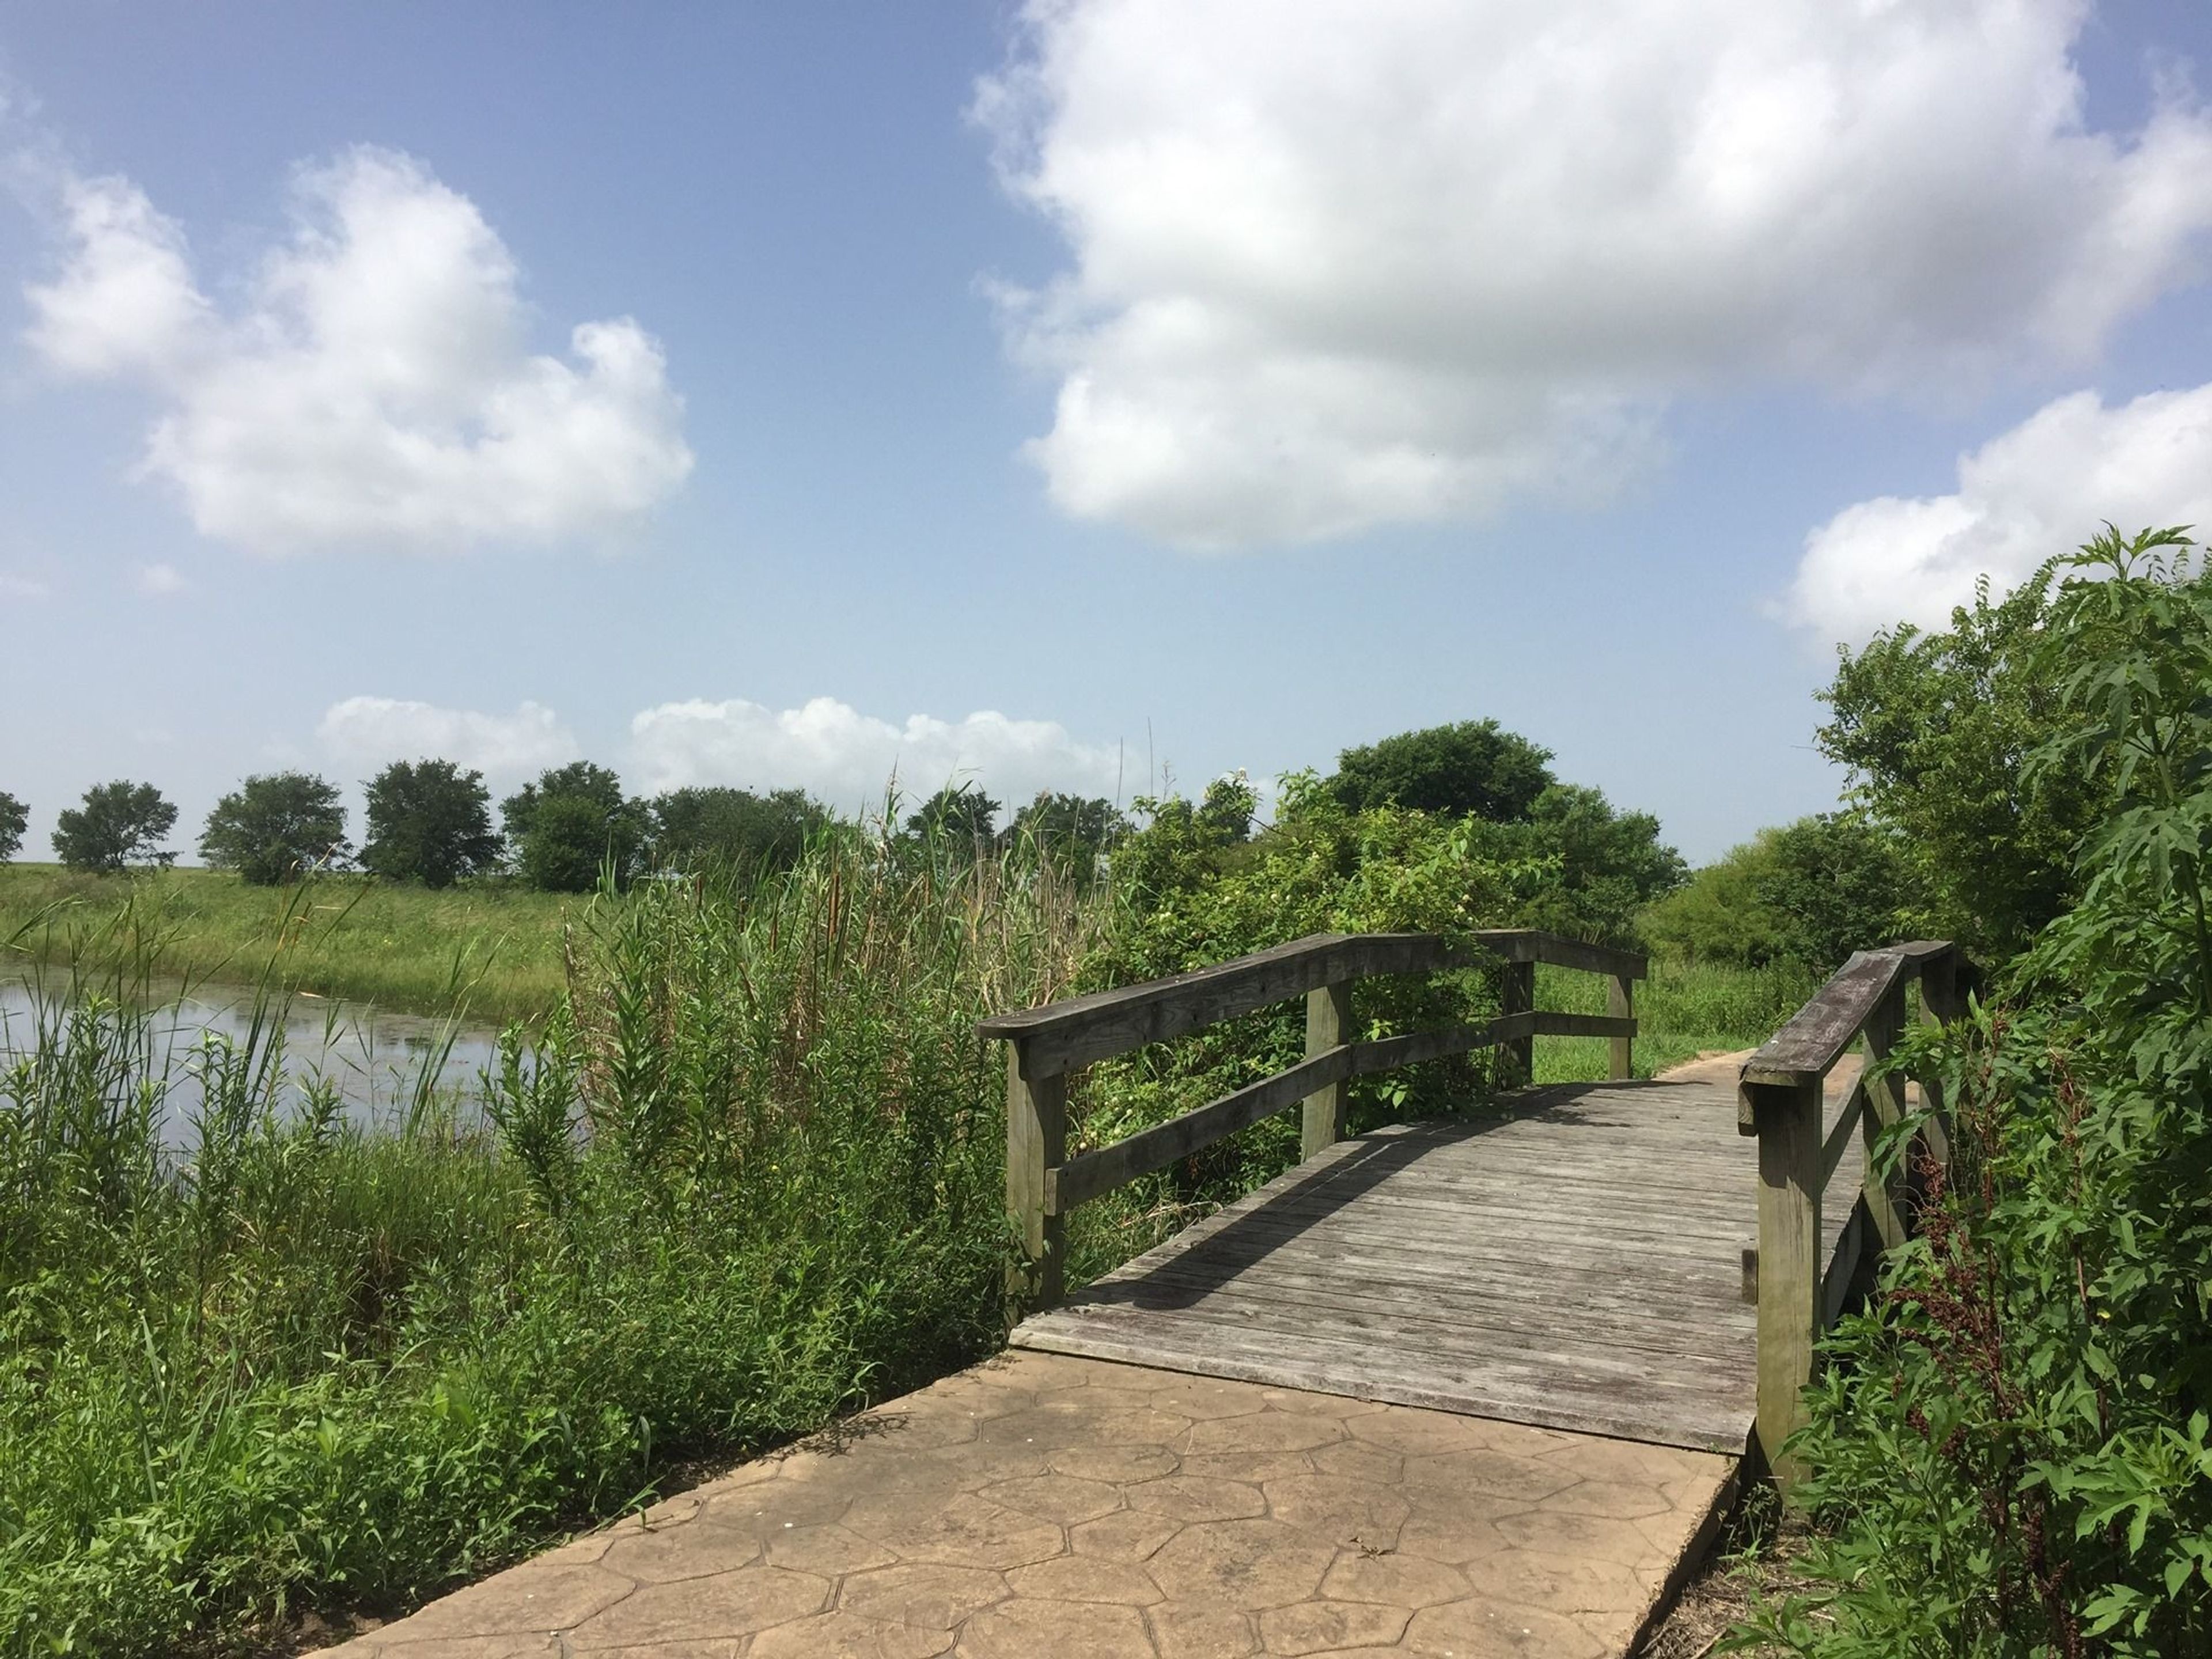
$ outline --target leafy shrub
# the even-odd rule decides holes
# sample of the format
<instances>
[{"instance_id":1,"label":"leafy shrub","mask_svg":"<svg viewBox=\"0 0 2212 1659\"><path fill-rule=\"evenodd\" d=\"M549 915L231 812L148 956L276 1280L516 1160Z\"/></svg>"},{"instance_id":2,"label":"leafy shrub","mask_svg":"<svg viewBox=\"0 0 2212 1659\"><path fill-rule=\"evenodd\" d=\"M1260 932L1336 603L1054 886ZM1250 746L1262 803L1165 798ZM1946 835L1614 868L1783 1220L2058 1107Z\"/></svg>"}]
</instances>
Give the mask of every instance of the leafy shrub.
<instances>
[{"instance_id":1,"label":"leafy shrub","mask_svg":"<svg viewBox=\"0 0 2212 1659\"><path fill-rule=\"evenodd\" d=\"M799 789L781 789L763 795L730 787L696 787L667 792L653 799L647 809L649 860L660 868L689 871L716 866L771 875L797 864L811 841L830 829L830 811Z\"/></svg>"},{"instance_id":2,"label":"leafy shrub","mask_svg":"<svg viewBox=\"0 0 2212 1659\"><path fill-rule=\"evenodd\" d=\"M392 763L370 781L367 790L367 836L360 860L369 872L389 879L418 881L433 889L450 886L455 880L497 867L502 844L490 825L489 795L479 771L463 772L453 763L442 760Z\"/></svg>"},{"instance_id":3,"label":"leafy shrub","mask_svg":"<svg viewBox=\"0 0 2212 1659\"><path fill-rule=\"evenodd\" d=\"M588 892L599 884L603 867L611 870L618 884L628 884L647 845L646 810L641 803L625 801L617 774L586 761L550 769L501 803L505 841L514 856L517 872L527 885L548 892Z\"/></svg>"},{"instance_id":4,"label":"leafy shrub","mask_svg":"<svg viewBox=\"0 0 2212 1659\"><path fill-rule=\"evenodd\" d=\"M1495 720L1466 721L1399 734L1372 744L1344 750L1328 787L1345 810L1355 813L1375 807L1393 806L1443 815L1472 816L1501 823L1528 817L1539 796L1555 781L1548 765L1552 752L1502 728Z\"/></svg>"},{"instance_id":5,"label":"leafy shrub","mask_svg":"<svg viewBox=\"0 0 2212 1659\"><path fill-rule=\"evenodd\" d=\"M1789 825L1765 830L1651 905L1640 920L1641 932L1656 947L1688 959L1726 962L1749 967L1788 961L1826 973L1855 951L1910 937L1924 913L1915 866L1893 836L1878 829L1856 812L1803 817Z\"/></svg>"},{"instance_id":6,"label":"leafy shrub","mask_svg":"<svg viewBox=\"0 0 2212 1659\"><path fill-rule=\"evenodd\" d=\"M1832 1593L1770 1611L1764 1634L1832 1659L1900 1654L2179 1656L2212 1651L2212 592L2164 553L2183 541L2172 532L2094 542L2051 599L2031 666L2051 689L2052 735L2036 749L2026 799L2048 799L2061 775L2117 803L2083 842L2070 880L2080 897L2010 969L2009 993L1941 1041L1924 1041L1906 1063L1939 1072L1956 1110L1952 1171L1923 1170L1936 1185L1920 1237L1892 1261L1875 1305L1838 1328L1801 1445L1814 1473L1805 1495L1834 1530L1809 1561Z\"/></svg>"},{"instance_id":7,"label":"leafy shrub","mask_svg":"<svg viewBox=\"0 0 2212 1659\"><path fill-rule=\"evenodd\" d=\"M63 810L58 815L52 841L60 860L72 869L112 872L137 863L167 865L176 855L160 850L159 844L174 827L179 811L151 784L118 781L88 788L80 808Z\"/></svg>"},{"instance_id":8,"label":"leafy shrub","mask_svg":"<svg viewBox=\"0 0 2212 1659\"><path fill-rule=\"evenodd\" d=\"M202 856L211 867L235 869L250 885L272 885L298 880L310 870L342 862L350 849L344 834L345 814L336 784L298 771L247 777L239 790L222 798L210 814L199 843Z\"/></svg>"},{"instance_id":9,"label":"leafy shrub","mask_svg":"<svg viewBox=\"0 0 2212 1659\"><path fill-rule=\"evenodd\" d=\"M1854 799L1876 826L1889 833L1917 867L1924 910L1907 932L1960 939L1996 958L2020 951L2074 899L2074 850L2108 809L2109 793L2084 777L2027 767L2028 756L2057 736L2065 720L2056 686L2039 669L2051 600L2053 567L2047 566L1998 604L1981 585L1972 607L1954 610L1949 631L1923 632L1907 624L1879 635L1856 655L1842 653L1833 683L1823 695L1833 714L1816 736L1822 752L1850 770Z\"/></svg>"},{"instance_id":10,"label":"leafy shrub","mask_svg":"<svg viewBox=\"0 0 2212 1659\"><path fill-rule=\"evenodd\" d=\"M785 880L757 890L715 878L603 896L577 938L574 995L532 1048L514 1030L483 1089L489 1131L434 1101L376 1133L348 1125L326 1089L288 1109L296 1077L265 1019L246 1043L210 1042L172 1076L142 993L151 961L112 981L65 987L0 1073L0 1654L264 1651L273 1623L305 1607L392 1608L497 1565L571 1526L635 1505L678 1460L758 1449L978 1357L1000 1340L1004 1267L1002 1069L972 1030L978 1017L1065 993L1095 914L1049 879L1006 882L995 864L921 868L853 835L823 840ZM202 1099L184 1149L163 1139L164 1100L187 1080Z\"/></svg>"}]
</instances>

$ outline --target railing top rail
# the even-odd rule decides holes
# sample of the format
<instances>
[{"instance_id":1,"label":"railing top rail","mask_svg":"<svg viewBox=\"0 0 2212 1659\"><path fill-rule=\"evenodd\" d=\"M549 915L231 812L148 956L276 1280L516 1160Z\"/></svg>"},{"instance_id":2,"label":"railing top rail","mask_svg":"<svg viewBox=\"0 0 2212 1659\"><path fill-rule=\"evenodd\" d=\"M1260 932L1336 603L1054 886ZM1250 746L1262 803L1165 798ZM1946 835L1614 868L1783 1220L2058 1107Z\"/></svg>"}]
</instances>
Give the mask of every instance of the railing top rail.
<instances>
[{"instance_id":1,"label":"railing top rail","mask_svg":"<svg viewBox=\"0 0 2212 1659\"><path fill-rule=\"evenodd\" d=\"M1914 941L1856 953L1742 1067L1741 1080L1748 1085L1802 1085L1825 1079L1888 994L1901 981L1908 981L1955 950L1949 941Z\"/></svg>"},{"instance_id":2,"label":"railing top rail","mask_svg":"<svg viewBox=\"0 0 2212 1659\"><path fill-rule=\"evenodd\" d=\"M990 1017L978 1024L980 1035L1019 1042L1026 1076L1044 1078L1270 1006L1329 984L1373 975L1431 971L1494 957L1510 962L1539 962L1639 979L1647 971L1644 957L1531 930L1489 930L1477 934L1475 952L1455 951L1443 936L1431 933L1317 933L1225 963L1172 976Z\"/></svg>"}]
</instances>

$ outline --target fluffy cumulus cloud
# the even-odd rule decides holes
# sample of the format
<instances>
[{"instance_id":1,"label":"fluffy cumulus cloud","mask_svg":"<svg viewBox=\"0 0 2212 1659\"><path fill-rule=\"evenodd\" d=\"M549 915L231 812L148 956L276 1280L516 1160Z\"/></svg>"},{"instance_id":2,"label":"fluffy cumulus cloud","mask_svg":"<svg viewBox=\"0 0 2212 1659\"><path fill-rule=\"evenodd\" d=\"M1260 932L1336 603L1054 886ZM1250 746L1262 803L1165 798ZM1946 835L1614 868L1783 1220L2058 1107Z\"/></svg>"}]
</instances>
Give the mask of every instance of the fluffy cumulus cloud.
<instances>
[{"instance_id":1,"label":"fluffy cumulus cloud","mask_svg":"<svg viewBox=\"0 0 2212 1659\"><path fill-rule=\"evenodd\" d=\"M423 702L357 695L328 708L317 727L317 740L333 761L365 775L393 761L438 758L484 772L498 781L516 780L581 757L580 745L552 709L526 700L508 714L443 708Z\"/></svg>"},{"instance_id":2,"label":"fluffy cumulus cloud","mask_svg":"<svg viewBox=\"0 0 2212 1659\"><path fill-rule=\"evenodd\" d=\"M1010 807L1047 788L1111 796L1121 776L1116 749L1079 743L1056 722L1015 720L994 712L975 712L957 723L916 714L900 725L861 713L838 700L818 696L798 708L778 711L744 700L669 702L640 712L632 721L634 764L648 792L695 784L726 784L758 789L798 786L847 811L880 805L893 776L909 799L926 796L948 783L975 782Z\"/></svg>"},{"instance_id":3,"label":"fluffy cumulus cloud","mask_svg":"<svg viewBox=\"0 0 2212 1659\"><path fill-rule=\"evenodd\" d=\"M1028 447L1060 507L1200 548L1316 538L1383 523L1477 514L1514 495L1584 496L1615 485L1653 453L1655 422L1670 397L1746 380L1779 380L1868 393L2087 357L2115 322L2188 277L2212 213L2212 118L2185 91L2167 92L2139 131L2088 131L2070 48L2088 12L2081 0L1563 0L1537 7L1425 0L1030 0L1013 58L976 97L1008 187L1059 228L1072 264L1046 287L1003 295L1013 350L1060 380L1054 427Z\"/></svg>"},{"instance_id":4,"label":"fluffy cumulus cloud","mask_svg":"<svg viewBox=\"0 0 2212 1659\"><path fill-rule=\"evenodd\" d=\"M226 312L200 288L183 231L126 179L61 179L66 257L52 281L28 284L30 344L57 373L143 379L161 402L143 469L175 487L199 531L270 555L341 546L454 547L486 540L544 542L607 534L669 496L693 465L659 344L629 318L584 323L571 332L566 357L531 352L515 260L474 204L404 155L362 148L296 173L291 230L239 283L240 303Z\"/></svg>"},{"instance_id":5,"label":"fluffy cumulus cloud","mask_svg":"<svg viewBox=\"0 0 2212 1659\"><path fill-rule=\"evenodd\" d=\"M1959 460L1957 491L1932 497L1879 497L1850 506L1809 534L1796 580L1782 608L1784 617L1832 640L1861 642L1879 628L1905 621L1941 626L1956 605L1971 602L1977 579L1985 574L2000 594L2052 556L2072 550L2109 519L2128 533L2148 526L2194 525L2201 536L2212 537L2212 386L2149 394L2113 408L2088 391L2063 397Z\"/></svg>"}]
</instances>

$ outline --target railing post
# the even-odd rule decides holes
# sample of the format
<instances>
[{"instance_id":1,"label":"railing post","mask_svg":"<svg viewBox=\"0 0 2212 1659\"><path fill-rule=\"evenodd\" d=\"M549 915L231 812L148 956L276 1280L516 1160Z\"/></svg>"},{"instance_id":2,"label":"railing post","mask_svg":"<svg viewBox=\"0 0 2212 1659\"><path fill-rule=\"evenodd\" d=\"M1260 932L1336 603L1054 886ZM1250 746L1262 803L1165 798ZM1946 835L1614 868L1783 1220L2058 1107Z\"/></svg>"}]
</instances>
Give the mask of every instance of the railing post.
<instances>
[{"instance_id":1,"label":"railing post","mask_svg":"<svg viewBox=\"0 0 2212 1659\"><path fill-rule=\"evenodd\" d=\"M1318 988L1308 993L1305 1055L1310 1060L1343 1044L1351 1024L1351 982L1346 981ZM1311 1158L1342 1137L1347 1085L1339 1080L1304 1097L1303 1101L1301 1158Z\"/></svg>"},{"instance_id":2,"label":"railing post","mask_svg":"<svg viewBox=\"0 0 2212 1659\"><path fill-rule=\"evenodd\" d=\"M1756 1434L1776 1482L1787 1487L1802 1474L1797 1460L1783 1453L1783 1445L1804 1420L1801 1395L1811 1376L1820 1290L1822 1086L1818 1079L1796 1085L1746 1085L1759 1149Z\"/></svg>"},{"instance_id":3,"label":"railing post","mask_svg":"<svg viewBox=\"0 0 2212 1659\"><path fill-rule=\"evenodd\" d=\"M1022 1257L1009 1271L1008 1299L1018 1311L1048 1307L1060 1300L1064 1281L1065 1218L1046 1213L1047 1172L1066 1161L1066 1077L1063 1072L1036 1079L1027 1075L1029 1044L1018 1039L1008 1044L1006 1112L1006 1204L1019 1232Z\"/></svg>"},{"instance_id":4,"label":"railing post","mask_svg":"<svg viewBox=\"0 0 2212 1659\"><path fill-rule=\"evenodd\" d=\"M1626 975L1613 975L1608 981L1608 1012L1614 1018L1633 1018L1633 981ZM1632 1077L1632 1036L1617 1036L1611 1039L1609 1077L1611 1080L1627 1080Z\"/></svg>"},{"instance_id":5,"label":"railing post","mask_svg":"<svg viewBox=\"0 0 2212 1659\"><path fill-rule=\"evenodd\" d=\"M1535 963L1532 961L1507 963L1502 988L1503 1012L1506 1014L1529 1012L1534 1009ZM1501 1045L1501 1052L1510 1058L1517 1073L1513 1079L1516 1087L1533 1082L1534 1036L1526 1036L1508 1040Z\"/></svg>"}]
</instances>

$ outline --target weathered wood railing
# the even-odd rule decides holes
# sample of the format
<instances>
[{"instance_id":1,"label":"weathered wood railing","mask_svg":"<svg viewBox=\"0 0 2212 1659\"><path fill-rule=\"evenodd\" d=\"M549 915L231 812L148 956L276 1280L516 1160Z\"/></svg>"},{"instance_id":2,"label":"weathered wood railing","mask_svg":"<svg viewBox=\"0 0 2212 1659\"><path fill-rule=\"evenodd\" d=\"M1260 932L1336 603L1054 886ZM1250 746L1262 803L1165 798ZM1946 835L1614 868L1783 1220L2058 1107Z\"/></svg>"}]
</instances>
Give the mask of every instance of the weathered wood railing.
<instances>
[{"instance_id":1,"label":"weathered wood railing","mask_svg":"<svg viewBox=\"0 0 2212 1659\"><path fill-rule=\"evenodd\" d=\"M980 1033L1008 1042L1007 1196L1026 1257L1012 1293L1025 1306L1051 1305L1063 1291L1065 1216L1077 1206L1294 1103L1304 1103L1302 1152L1310 1158L1341 1138L1346 1085L1352 1078L1494 1045L1505 1049L1520 1079L1531 1075L1534 1038L1541 1035L1610 1037L1612 1075L1627 1078L1635 1030L1632 985L1647 971L1644 957L1523 929L1479 933L1473 950L1457 950L1437 934L1318 934L1204 969L984 1019ZM1301 996L1307 996L1306 1058L1296 1066L1122 1140L1069 1158L1066 1154L1066 1080L1080 1066ZM1504 1012L1490 1021L1364 1042L1347 1042L1352 983L1370 975L1425 972L1502 963ZM1596 1016L1536 1011L1534 972L1539 962L1603 975L1610 981L1608 1015Z\"/></svg>"},{"instance_id":2,"label":"weathered wood railing","mask_svg":"<svg viewBox=\"0 0 2212 1659\"><path fill-rule=\"evenodd\" d=\"M1856 953L1741 1069L1738 1131L1758 1139L1759 1189L1756 1258L1747 1268L1754 1276L1757 1306L1757 1436L1771 1473L1786 1486L1802 1473L1781 1448L1804 1419L1802 1394L1811 1376L1814 1342L1841 1310L1863 1257L1895 1247L1906 1237L1905 1171L1878 1170L1872 1155L1875 1140L1905 1109L1905 1078L1895 1073L1872 1082L1863 1074L1831 1127L1822 1127L1826 1079L1854 1043L1863 1039L1869 1066L1888 1054L1904 1032L1908 986L1919 981L1923 1018L1948 1022L1960 1012L1974 969L1948 941L1920 941ZM1856 1129L1867 1152L1860 1192L1831 1261L1820 1262L1822 1200ZM1939 1109L1930 1127L1930 1149L1941 1159L1948 1151L1936 1085L1923 1083L1929 1104Z\"/></svg>"}]
</instances>

